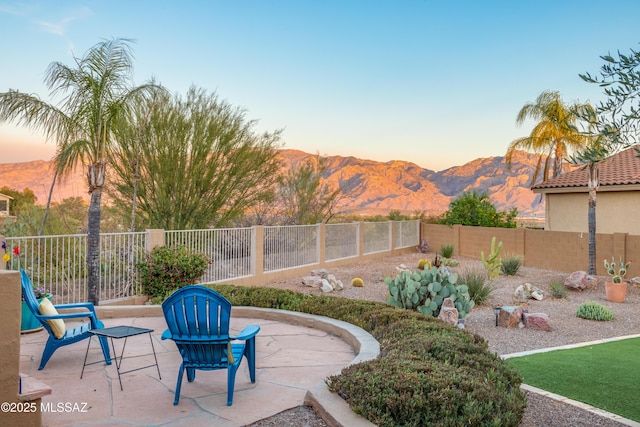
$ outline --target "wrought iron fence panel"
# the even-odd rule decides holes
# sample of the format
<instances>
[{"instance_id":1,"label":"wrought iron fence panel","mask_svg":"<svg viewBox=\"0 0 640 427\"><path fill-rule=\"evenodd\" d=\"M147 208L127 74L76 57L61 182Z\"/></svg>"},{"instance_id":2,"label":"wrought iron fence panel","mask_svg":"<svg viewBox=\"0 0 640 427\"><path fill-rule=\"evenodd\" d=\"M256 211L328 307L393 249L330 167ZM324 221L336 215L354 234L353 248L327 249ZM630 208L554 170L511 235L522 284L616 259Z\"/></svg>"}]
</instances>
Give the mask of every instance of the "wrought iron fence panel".
<instances>
[{"instance_id":1,"label":"wrought iron fence panel","mask_svg":"<svg viewBox=\"0 0 640 427\"><path fill-rule=\"evenodd\" d=\"M363 224L364 254L369 254L387 251L391 250L391 222L367 222Z\"/></svg>"},{"instance_id":2,"label":"wrought iron fence panel","mask_svg":"<svg viewBox=\"0 0 640 427\"><path fill-rule=\"evenodd\" d=\"M420 220L408 220L406 221L393 221L394 231L394 249L405 248L414 246L417 247L420 242Z\"/></svg>"},{"instance_id":3,"label":"wrought iron fence panel","mask_svg":"<svg viewBox=\"0 0 640 427\"><path fill-rule=\"evenodd\" d=\"M325 227L325 257L327 261L356 257L359 255L359 223L349 223L345 224L327 224Z\"/></svg>"},{"instance_id":4,"label":"wrought iron fence panel","mask_svg":"<svg viewBox=\"0 0 640 427\"><path fill-rule=\"evenodd\" d=\"M200 283L212 283L254 275L254 260L255 255L253 249L255 237L255 231L251 228L230 228L228 229L215 229L172 231L165 231L165 245L170 246L186 246L190 251L203 254L210 260L210 264Z\"/></svg>"},{"instance_id":5,"label":"wrought iron fence panel","mask_svg":"<svg viewBox=\"0 0 640 427\"><path fill-rule=\"evenodd\" d=\"M318 229L318 225L304 225L302 226L270 226L264 227L263 266L265 272L297 267L318 263L319 261L319 252Z\"/></svg>"}]
</instances>

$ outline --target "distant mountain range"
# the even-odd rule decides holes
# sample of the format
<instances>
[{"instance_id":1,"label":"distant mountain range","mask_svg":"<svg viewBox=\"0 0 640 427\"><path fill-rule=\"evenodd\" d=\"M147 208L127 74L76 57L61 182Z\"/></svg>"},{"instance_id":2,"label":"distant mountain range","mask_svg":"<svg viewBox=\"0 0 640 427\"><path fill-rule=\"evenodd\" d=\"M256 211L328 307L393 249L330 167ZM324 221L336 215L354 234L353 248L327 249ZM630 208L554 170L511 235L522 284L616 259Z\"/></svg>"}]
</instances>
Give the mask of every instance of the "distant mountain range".
<instances>
[{"instance_id":1,"label":"distant mountain range","mask_svg":"<svg viewBox=\"0 0 640 427\"><path fill-rule=\"evenodd\" d=\"M437 214L445 211L452 200L465 190L487 191L493 203L500 211L516 207L521 217L544 217L544 204L528 187L538 156L524 152L518 152L513 157L511 170L507 170L503 156L480 158L467 163L438 172L423 168L411 162L397 160L381 162L352 157L328 156L328 170L324 177L329 183L351 189L343 202L341 210L348 213L385 214L392 210L399 210L404 213L412 213L425 210L429 214ZM39 204L45 204L53 173L48 161L33 161L22 163L0 163L0 187L6 186L20 191L28 187L35 193ZM84 169L80 168L54 189L54 201L60 201L65 198L78 196L88 200ZM314 155L296 150L285 149L280 151L286 165L296 165Z\"/></svg>"}]
</instances>

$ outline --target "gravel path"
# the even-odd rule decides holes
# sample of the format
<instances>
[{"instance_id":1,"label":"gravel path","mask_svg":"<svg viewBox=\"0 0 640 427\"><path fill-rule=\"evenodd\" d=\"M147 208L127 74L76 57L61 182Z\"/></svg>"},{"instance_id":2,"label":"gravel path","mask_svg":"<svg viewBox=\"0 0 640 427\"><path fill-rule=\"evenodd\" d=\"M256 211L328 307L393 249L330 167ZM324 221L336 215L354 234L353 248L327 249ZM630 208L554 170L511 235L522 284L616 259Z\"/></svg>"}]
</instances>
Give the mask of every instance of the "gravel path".
<instances>
[{"instance_id":1,"label":"gravel path","mask_svg":"<svg viewBox=\"0 0 640 427\"><path fill-rule=\"evenodd\" d=\"M551 299L550 284L554 282L563 283L568 274L555 271L522 267L516 276L501 276L493 281L494 290L486 304L473 309L466 321L467 330L478 334L487 340L491 351L501 355L523 351L640 333L640 316L636 315L640 301L640 287L629 286L625 303L611 303L606 301L603 276L597 288L580 291L570 290L566 299ZM396 273L395 267L401 264L413 269L421 258L433 259L434 254L409 253L402 255L366 261L357 264L331 268L330 272L343 281L345 288L341 291L335 291L331 294L346 298L379 301L386 301L388 294L387 288L383 281L385 277L393 277ZM621 426L618 422L601 417L573 406L531 393L528 393L528 406L520 426L524 427L543 426ZM528 282L545 291L543 301L529 300L529 313L541 312L550 315L553 331L547 332L526 329L496 327L492 305L509 305L514 303L512 296L516 286ZM325 423L309 408L299 407L253 424L254 427L281 426L296 426L325 427ZM577 306L586 301L595 301L610 307L616 316L615 320L607 322L589 321L575 317ZM320 293L319 290L301 286L301 278L272 282L264 285L306 293ZM467 268L482 268L481 261L458 258L460 266L451 269L459 273ZM366 285L362 288L356 288L349 285L354 277L361 277Z\"/></svg>"}]
</instances>

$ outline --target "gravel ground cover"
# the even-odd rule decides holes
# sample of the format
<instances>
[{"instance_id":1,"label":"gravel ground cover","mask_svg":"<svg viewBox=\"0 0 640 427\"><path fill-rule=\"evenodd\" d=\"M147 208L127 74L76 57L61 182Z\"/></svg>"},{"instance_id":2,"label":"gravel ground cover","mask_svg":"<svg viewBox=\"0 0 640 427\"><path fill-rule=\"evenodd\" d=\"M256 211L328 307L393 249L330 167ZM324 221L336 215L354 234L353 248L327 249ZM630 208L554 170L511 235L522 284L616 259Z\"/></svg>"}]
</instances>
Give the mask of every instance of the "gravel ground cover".
<instances>
[{"instance_id":1,"label":"gravel ground cover","mask_svg":"<svg viewBox=\"0 0 640 427\"><path fill-rule=\"evenodd\" d=\"M602 339L636 334L640 333L640 317L636 315L640 302L640 287L629 285L626 301L622 303L609 303L605 297L604 282L605 278L601 276L598 287L582 291L570 290L566 299L555 299L551 297L550 284L554 282L563 283L569 273L525 267L521 267L516 276L501 276L491 282L494 291L485 305L473 308L465 323L466 329L485 338L491 351L500 355ZM346 285L342 291L335 291L330 294L339 297L385 302L389 291L383 281L385 277L393 277L397 272L396 267L402 264L414 270L421 258L432 259L435 254L408 253L389 257L376 259L328 269ZM520 426L524 427L543 426L619 426L620 423L583 410L533 393L528 393L528 406ZM543 290L545 296L542 301L528 300L529 313L544 313L549 314L553 331L547 332L516 328L496 327L492 305L514 305L513 293L516 287L524 283L529 283ZM255 427L280 426L298 426L321 427L326 425L310 408L298 407L254 424ZM585 301L595 301L610 307L615 315L615 320L607 322L590 321L578 318L575 314L578 306ZM291 279L265 283L266 286L288 289L304 293L321 293L318 289L301 286L301 276ZM459 273L468 268L483 268L480 261L455 257L461 264L451 269ZM351 280L356 277L363 278L365 285L361 288L351 287ZM635 275L632 267L631 274Z\"/></svg>"}]
</instances>

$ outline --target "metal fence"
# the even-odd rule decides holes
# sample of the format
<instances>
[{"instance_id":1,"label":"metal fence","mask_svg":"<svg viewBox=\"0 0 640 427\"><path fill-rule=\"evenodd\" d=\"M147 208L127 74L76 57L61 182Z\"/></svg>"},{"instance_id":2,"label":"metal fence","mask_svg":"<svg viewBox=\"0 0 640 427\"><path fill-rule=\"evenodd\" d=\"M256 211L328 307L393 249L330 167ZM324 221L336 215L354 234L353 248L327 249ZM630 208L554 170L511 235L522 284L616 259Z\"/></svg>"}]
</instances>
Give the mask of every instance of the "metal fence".
<instances>
[{"instance_id":1,"label":"metal fence","mask_svg":"<svg viewBox=\"0 0 640 427\"><path fill-rule=\"evenodd\" d=\"M363 223L364 255L387 251L391 250L392 246L391 237L391 222L372 222L368 223Z\"/></svg>"},{"instance_id":2,"label":"metal fence","mask_svg":"<svg viewBox=\"0 0 640 427\"><path fill-rule=\"evenodd\" d=\"M203 283L210 283L255 275L254 266L255 253L253 249L255 240L255 232L253 228L235 228L233 229L217 229L174 231L165 231L165 246L186 246L190 251L204 254L211 262L202 280Z\"/></svg>"},{"instance_id":3,"label":"metal fence","mask_svg":"<svg viewBox=\"0 0 640 427\"><path fill-rule=\"evenodd\" d=\"M256 247L257 227L246 228L170 231L160 230L160 244L171 246L185 245L190 251L205 254L212 261L201 282L206 283L220 282L255 276L260 268L262 273L283 270L369 254L419 245L419 220L395 222L333 224L326 224L322 233L322 225L263 227L263 244L261 248ZM88 298L86 261L87 235L79 234L36 237L4 237L4 254L0 249L0 256L7 254L10 261L0 266L14 271L24 267L35 285L44 287L54 294L54 303L84 302ZM150 249L150 231L130 233L103 233L100 237L100 301L105 303L113 300L141 294L137 265L144 260L144 256ZM322 260L320 239L324 239L324 256ZM255 264L262 254L263 265Z\"/></svg>"},{"instance_id":4,"label":"metal fence","mask_svg":"<svg viewBox=\"0 0 640 427\"><path fill-rule=\"evenodd\" d=\"M272 226L264 227L264 234L263 257L264 262L263 269L266 272L292 268L319 263L319 250L318 225L304 225L302 226Z\"/></svg>"},{"instance_id":5,"label":"metal fence","mask_svg":"<svg viewBox=\"0 0 640 427\"><path fill-rule=\"evenodd\" d=\"M13 270L24 269L31 277L34 285L43 287L53 294L56 303L64 303L86 301L88 296L86 259L87 235L61 235L53 236L5 238L4 242L6 252L10 257L6 267ZM99 290L101 299L111 300L139 294L140 290L136 264L142 260L146 247L146 232L134 233L102 233L100 240L100 281Z\"/></svg>"},{"instance_id":6,"label":"metal fence","mask_svg":"<svg viewBox=\"0 0 640 427\"><path fill-rule=\"evenodd\" d=\"M344 259L358 256L359 247L360 223L349 223L345 224L327 224L325 230L325 259L329 261L333 260Z\"/></svg>"}]
</instances>

